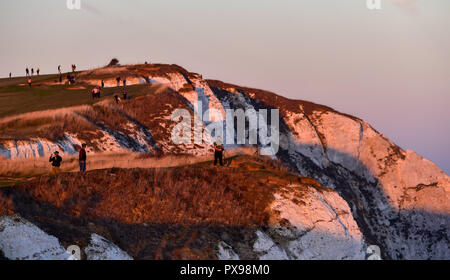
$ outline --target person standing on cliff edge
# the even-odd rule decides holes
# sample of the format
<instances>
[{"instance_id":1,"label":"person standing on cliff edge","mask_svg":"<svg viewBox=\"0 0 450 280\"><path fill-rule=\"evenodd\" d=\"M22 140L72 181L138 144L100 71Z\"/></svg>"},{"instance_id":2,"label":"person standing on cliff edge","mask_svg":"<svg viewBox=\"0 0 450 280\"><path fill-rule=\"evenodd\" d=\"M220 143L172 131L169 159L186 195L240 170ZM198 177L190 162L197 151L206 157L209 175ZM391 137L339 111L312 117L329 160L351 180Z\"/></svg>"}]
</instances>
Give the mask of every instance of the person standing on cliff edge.
<instances>
[{"instance_id":1,"label":"person standing on cliff edge","mask_svg":"<svg viewBox=\"0 0 450 280\"><path fill-rule=\"evenodd\" d=\"M214 166L216 166L218 159L220 164L222 167L223 165L223 156L224 146L221 140L221 137L218 137L216 141L214 143Z\"/></svg>"},{"instance_id":2,"label":"person standing on cliff edge","mask_svg":"<svg viewBox=\"0 0 450 280\"><path fill-rule=\"evenodd\" d=\"M80 172L85 172L86 170L86 161L87 157L86 150L86 144L84 143L83 142L82 147L79 152L79 160Z\"/></svg>"},{"instance_id":3,"label":"person standing on cliff edge","mask_svg":"<svg viewBox=\"0 0 450 280\"><path fill-rule=\"evenodd\" d=\"M51 173L52 175L56 175L60 173L60 168L62 160L62 157L60 156L58 151L55 151L50 157L49 162L53 163L52 164L52 169Z\"/></svg>"}]
</instances>

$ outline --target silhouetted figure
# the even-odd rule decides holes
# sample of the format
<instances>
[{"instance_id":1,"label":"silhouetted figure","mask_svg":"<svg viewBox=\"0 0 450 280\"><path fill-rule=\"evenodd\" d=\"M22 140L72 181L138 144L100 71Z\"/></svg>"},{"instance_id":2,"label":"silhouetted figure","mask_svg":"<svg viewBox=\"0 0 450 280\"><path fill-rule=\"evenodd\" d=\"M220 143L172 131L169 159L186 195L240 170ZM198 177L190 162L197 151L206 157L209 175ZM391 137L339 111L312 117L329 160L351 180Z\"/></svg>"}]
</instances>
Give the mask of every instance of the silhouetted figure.
<instances>
[{"instance_id":1,"label":"silhouetted figure","mask_svg":"<svg viewBox=\"0 0 450 280\"><path fill-rule=\"evenodd\" d=\"M34 68L31 68L31 75L34 75Z\"/></svg>"},{"instance_id":2,"label":"silhouetted figure","mask_svg":"<svg viewBox=\"0 0 450 280\"><path fill-rule=\"evenodd\" d=\"M70 75L70 73L68 73L67 76L67 78L69 85L75 84L75 76Z\"/></svg>"},{"instance_id":3,"label":"silhouetted figure","mask_svg":"<svg viewBox=\"0 0 450 280\"><path fill-rule=\"evenodd\" d=\"M29 76L29 70L30 69L26 68L26 76Z\"/></svg>"},{"instance_id":4,"label":"silhouetted figure","mask_svg":"<svg viewBox=\"0 0 450 280\"><path fill-rule=\"evenodd\" d=\"M9 74L9 78L11 78L12 77L12 73L10 72Z\"/></svg>"},{"instance_id":5,"label":"silhouetted figure","mask_svg":"<svg viewBox=\"0 0 450 280\"><path fill-rule=\"evenodd\" d=\"M127 100L127 93L125 89L123 92L123 100Z\"/></svg>"},{"instance_id":6,"label":"silhouetted figure","mask_svg":"<svg viewBox=\"0 0 450 280\"><path fill-rule=\"evenodd\" d=\"M120 99L118 95L116 94L115 93L114 97L116 104L119 104L120 103Z\"/></svg>"},{"instance_id":7,"label":"silhouetted figure","mask_svg":"<svg viewBox=\"0 0 450 280\"><path fill-rule=\"evenodd\" d=\"M117 87L121 86L120 85L121 78L119 77L116 78L117 83Z\"/></svg>"},{"instance_id":8,"label":"silhouetted figure","mask_svg":"<svg viewBox=\"0 0 450 280\"><path fill-rule=\"evenodd\" d=\"M38 76L40 73L40 68L38 67L36 71Z\"/></svg>"},{"instance_id":9,"label":"silhouetted figure","mask_svg":"<svg viewBox=\"0 0 450 280\"><path fill-rule=\"evenodd\" d=\"M59 65L58 68L58 73L61 74L62 73L61 69L61 65Z\"/></svg>"},{"instance_id":10,"label":"silhouetted figure","mask_svg":"<svg viewBox=\"0 0 450 280\"><path fill-rule=\"evenodd\" d=\"M126 78L123 78L123 86L126 87Z\"/></svg>"},{"instance_id":11,"label":"silhouetted figure","mask_svg":"<svg viewBox=\"0 0 450 280\"><path fill-rule=\"evenodd\" d=\"M104 81L102 79L101 83L101 87L104 88Z\"/></svg>"},{"instance_id":12,"label":"silhouetted figure","mask_svg":"<svg viewBox=\"0 0 450 280\"><path fill-rule=\"evenodd\" d=\"M223 165L223 156L224 146L221 141L220 137L218 137L218 138L214 143L214 165L216 166L218 159L220 164L222 167Z\"/></svg>"},{"instance_id":13,"label":"silhouetted figure","mask_svg":"<svg viewBox=\"0 0 450 280\"><path fill-rule=\"evenodd\" d=\"M99 87L97 86L94 88L93 88L91 92L92 96L93 99L97 98L101 98L100 97L101 92Z\"/></svg>"},{"instance_id":14,"label":"silhouetted figure","mask_svg":"<svg viewBox=\"0 0 450 280\"><path fill-rule=\"evenodd\" d=\"M86 148L86 144L84 143L83 142L82 147L79 152L79 160L80 172L85 172L86 170L86 162L87 156L85 148Z\"/></svg>"}]
</instances>

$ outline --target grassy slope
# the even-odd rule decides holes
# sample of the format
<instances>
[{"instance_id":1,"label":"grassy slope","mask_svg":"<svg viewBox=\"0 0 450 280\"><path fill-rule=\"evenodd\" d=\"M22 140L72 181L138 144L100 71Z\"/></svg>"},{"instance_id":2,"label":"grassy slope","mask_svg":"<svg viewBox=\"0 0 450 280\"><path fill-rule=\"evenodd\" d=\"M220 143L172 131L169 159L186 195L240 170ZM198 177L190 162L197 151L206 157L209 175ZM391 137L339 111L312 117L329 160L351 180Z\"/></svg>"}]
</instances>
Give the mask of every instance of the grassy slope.
<instances>
[{"instance_id":1,"label":"grassy slope","mask_svg":"<svg viewBox=\"0 0 450 280\"><path fill-rule=\"evenodd\" d=\"M23 84L27 83L28 77L22 76L20 77L4 78L0 78L0 87L2 87L14 85ZM32 76L32 81L35 82L39 82L58 79L59 75L55 74L47 74L45 75L41 75L37 76L37 75Z\"/></svg>"},{"instance_id":2,"label":"grassy slope","mask_svg":"<svg viewBox=\"0 0 450 280\"><path fill-rule=\"evenodd\" d=\"M94 103L91 97L90 92L93 86L81 84L77 84L74 86L64 85L48 85L38 84L41 82L57 80L57 75L45 75L37 77L33 77L33 82L35 85L30 88L26 85L20 85L26 83L26 78L22 77L9 79L0 79L0 118L24 113L38 111L68 107ZM140 85L127 86L128 96L132 98L137 96L146 94L150 91L156 90L158 86ZM115 94L121 94L124 88L106 88L102 90L102 99L113 96ZM85 89L69 89L84 85Z\"/></svg>"}]
</instances>

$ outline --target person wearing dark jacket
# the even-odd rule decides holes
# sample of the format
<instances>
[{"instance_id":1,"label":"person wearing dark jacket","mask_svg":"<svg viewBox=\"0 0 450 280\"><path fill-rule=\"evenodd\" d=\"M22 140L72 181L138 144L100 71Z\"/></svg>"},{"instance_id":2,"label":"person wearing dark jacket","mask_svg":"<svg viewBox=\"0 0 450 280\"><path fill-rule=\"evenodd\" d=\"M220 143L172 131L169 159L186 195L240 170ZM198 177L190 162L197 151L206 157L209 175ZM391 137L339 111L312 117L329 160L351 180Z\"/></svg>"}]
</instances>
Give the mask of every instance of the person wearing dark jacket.
<instances>
[{"instance_id":1,"label":"person wearing dark jacket","mask_svg":"<svg viewBox=\"0 0 450 280\"><path fill-rule=\"evenodd\" d=\"M116 104L119 104L121 100L120 101L120 97L116 94L115 93L114 97Z\"/></svg>"},{"instance_id":2,"label":"person wearing dark jacket","mask_svg":"<svg viewBox=\"0 0 450 280\"><path fill-rule=\"evenodd\" d=\"M214 165L216 166L218 159L220 164L222 167L223 165L223 156L224 146L221 141L220 136L216 142L214 142Z\"/></svg>"},{"instance_id":3,"label":"person wearing dark jacket","mask_svg":"<svg viewBox=\"0 0 450 280\"><path fill-rule=\"evenodd\" d=\"M85 148L86 148L86 144L84 143L83 142L82 147L79 152L79 160L80 172L85 172L86 170L86 160L87 156Z\"/></svg>"},{"instance_id":4,"label":"person wearing dark jacket","mask_svg":"<svg viewBox=\"0 0 450 280\"><path fill-rule=\"evenodd\" d=\"M55 175L60 173L60 168L62 160L62 157L60 156L58 151L55 151L50 157L49 162L53 163L52 164L52 171L51 173Z\"/></svg>"}]
</instances>

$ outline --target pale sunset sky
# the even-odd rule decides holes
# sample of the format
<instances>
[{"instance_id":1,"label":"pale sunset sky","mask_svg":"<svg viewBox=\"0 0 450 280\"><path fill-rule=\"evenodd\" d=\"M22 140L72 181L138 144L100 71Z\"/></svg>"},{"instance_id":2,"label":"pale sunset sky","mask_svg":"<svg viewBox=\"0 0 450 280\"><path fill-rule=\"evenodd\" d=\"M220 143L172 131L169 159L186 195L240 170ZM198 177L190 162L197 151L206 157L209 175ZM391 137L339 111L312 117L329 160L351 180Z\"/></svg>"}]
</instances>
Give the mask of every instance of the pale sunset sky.
<instances>
[{"instance_id":1,"label":"pale sunset sky","mask_svg":"<svg viewBox=\"0 0 450 280\"><path fill-rule=\"evenodd\" d=\"M307 100L333 107L339 111L360 117L404 149L411 149L434 162L449 175L450 168L450 0L381 0L382 10L369 10L364 0L81 0L81 10L68 10L65 0L0 0L0 78L10 74L24 76L26 67L39 67L43 73L54 73L60 63L66 71L74 62L80 70L102 66L115 56L124 64L145 62L175 63L193 72L202 73L203 77L268 90L290 98Z\"/></svg>"}]
</instances>

